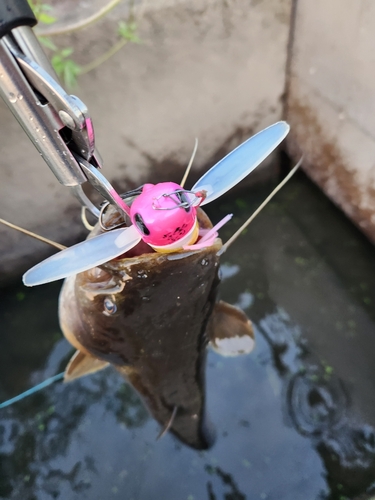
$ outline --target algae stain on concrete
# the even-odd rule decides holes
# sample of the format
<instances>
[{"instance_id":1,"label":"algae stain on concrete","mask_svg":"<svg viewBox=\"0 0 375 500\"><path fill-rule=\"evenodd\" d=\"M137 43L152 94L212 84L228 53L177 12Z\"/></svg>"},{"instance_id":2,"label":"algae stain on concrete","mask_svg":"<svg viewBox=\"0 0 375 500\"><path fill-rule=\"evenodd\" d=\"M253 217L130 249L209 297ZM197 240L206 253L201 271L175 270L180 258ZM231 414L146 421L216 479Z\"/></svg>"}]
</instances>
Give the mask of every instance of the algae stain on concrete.
<instances>
[{"instance_id":1,"label":"algae stain on concrete","mask_svg":"<svg viewBox=\"0 0 375 500\"><path fill-rule=\"evenodd\" d=\"M311 106L294 95L288 99L287 118L291 126L291 133L287 140L288 151L295 160L303 154L304 158L303 168L312 180L318 184L323 190L370 239L375 244L375 202L369 200L375 200L375 188L371 185L360 184L358 178L358 172L353 169L345 158L343 151L334 139L330 140L325 130L324 125Z\"/></svg>"}]
</instances>

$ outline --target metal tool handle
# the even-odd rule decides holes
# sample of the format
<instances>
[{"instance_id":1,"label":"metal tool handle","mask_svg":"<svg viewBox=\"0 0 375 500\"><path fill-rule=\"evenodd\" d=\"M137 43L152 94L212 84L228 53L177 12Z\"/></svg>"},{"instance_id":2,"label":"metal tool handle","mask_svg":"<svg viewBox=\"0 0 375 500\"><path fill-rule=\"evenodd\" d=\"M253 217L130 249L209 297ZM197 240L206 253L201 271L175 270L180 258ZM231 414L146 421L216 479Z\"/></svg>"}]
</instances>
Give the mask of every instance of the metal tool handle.
<instances>
[{"instance_id":1,"label":"metal tool handle","mask_svg":"<svg viewBox=\"0 0 375 500\"><path fill-rule=\"evenodd\" d=\"M125 214L130 210L111 185L98 170L102 163L100 156L96 150L93 124L87 108L83 102L75 96L67 94L59 84L52 68L31 28L37 22L26 0L0 0L0 95L61 184L72 188L79 201L97 217L100 212L86 196L80 185L88 181L112 204Z\"/></svg>"},{"instance_id":2,"label":"metal tool handle","mask_svg":"<svg viewBox=\"0 0 375 500\"><path fill-rule=\"evenodd\" d=\"M0 95L36 147L59 181L66 186L74 186L87 181L87 179L59 133L60 129L64 126L57 112L48 103L42 104L22 72L6 42L7 37L0 40L0 73L2 77L0 81Z\"/></svg>"},{"instance_id":3,"label":"metal tool handle","mask_svg":"<svg viewBox=\"0 0 375 500\"><path fill-rule=\"evenodd\" d=\"M22 26L28 26L32 27L36 25L37 21L27 1L28 0L0 0L0 38L9 33L15 28Z\"/></svg>"}]
</instances>

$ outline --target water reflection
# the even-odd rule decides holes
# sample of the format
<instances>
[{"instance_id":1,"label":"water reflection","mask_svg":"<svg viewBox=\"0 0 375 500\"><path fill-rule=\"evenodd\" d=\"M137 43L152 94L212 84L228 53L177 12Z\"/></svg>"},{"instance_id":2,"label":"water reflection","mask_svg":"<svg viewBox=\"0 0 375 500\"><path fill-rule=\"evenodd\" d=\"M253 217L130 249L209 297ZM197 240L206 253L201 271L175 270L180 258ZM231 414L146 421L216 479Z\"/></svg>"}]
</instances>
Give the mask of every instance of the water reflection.
<instances>
[{"instance_id":1,"label":"water reflection","mask_svg":"<svg viewBox=\"0 0 375 500\"><path fill-rule=\"evenodd\" d=\"M224 500L246 500L246 496L239 490L231 474L225 472L219 467L213 467L208 464L205 468L207 473L213 476L217 476L225 487L227 491L224 496ZM209 500L218 500L219 497L214 493L214 487L212 482L208 481L207 485L207 489L208 495Z\"/></svg>"},{"instance_id":2,"label":"water reflection","mask_svg":"<svg viewBox=\"0 0 375 500\"><path fill-rule=\"evenodd\" d=\"M67 391L63 386L55 388L52 395L48 390L36 395L32 400L26 400L4 412L7 416L2 418L0 429L1 434L0 479L0 496L7 498L40 498L36 492L41 491L50 494L53 499L60 495L62 481L68 483L71 491L78 493L90 488L90 481L84 480L97 468L91 456L86 456L77 461L73 459L67 469L60 469L59 458L67 454L72 446L72 440L90 426L90 408L99 402L103 405L104 414L110 412L115 418L119 425L123 425L130 429L143 426L148 419L148 415L141 402L131 388L118 383L115 376L109 374L104 378L93 378L82 383L78 382ZM117 386L114 396L112 389ZM104 395L110 393L110 398ZM31 493L35 489L35 496Z\"/></svg>"},{"instance_id":3,"label":"water reflection","mask_svg":"<svg viewBox=\"0 0 375 500\"><path fill-rule=\"evenodd\" d=\"M321 362L310 352L308 344L287 316L284 311L278 311L265 317L259 325L262 332L272 348L274 364L283 380L287 421L301 434L309 437L325 464L327 481L331 489L330 499L351 498L371 486L375 478L375 428L365 423L361 424L351 413L350 390L334 372L334 368Z\"/></svg>"},{"instance_id":4,"label":"water reflection","mask_svg":"<svg viewBox=\"0 0 375 500\"><path fill-rule=\"evenodd\" d=\"M371 307L370 291L373 287L373 280L369 279L375 268L374 249L353 229L345 225L343 218L335 218L329 210L319 219L322 208L316 202L317 195L302 179L294 187L284 191L279 201L271 206L262 221L261 241L252 241L253 256L247 255L248 262L234 249L234 260L244 273L244 267L252 278L246 284L252 292L253 300L248 313L271 348L272 362L279 376L275 384L284 400L284 416L286 423L308 438L323 460L329 493L321 493L320 498L339 499L352 498L367 490L370 495L375 485L375 422L374 375L372 357L375 346L373 311ZM258 271L259 254L264 266ZM233 279L232 289L238 289ZM244 293L238 292L239 301ZM280 218L280 208L284 215Z\"/></svg>"}]
</instances>

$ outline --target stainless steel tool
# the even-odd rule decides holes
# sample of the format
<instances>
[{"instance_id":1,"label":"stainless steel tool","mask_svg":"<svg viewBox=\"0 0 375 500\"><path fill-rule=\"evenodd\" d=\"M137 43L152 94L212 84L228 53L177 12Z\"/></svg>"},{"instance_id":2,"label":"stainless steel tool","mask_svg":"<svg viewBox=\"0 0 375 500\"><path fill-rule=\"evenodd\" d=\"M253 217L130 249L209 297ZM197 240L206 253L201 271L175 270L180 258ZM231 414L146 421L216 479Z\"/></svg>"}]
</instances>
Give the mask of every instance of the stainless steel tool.
<instances>
[{"instance_id":1,"label":"stainless steel tool","mask_svg":"<svg viewBox=\"0 0 375 500\"><path fill-rule=\"evenodd\" d=\"M57 81L57 77L34 33L32 27L36 24L36 20L26 0L1 0L0 5L0 95L60 183L71 188L83 206L87 207L89 211L98 217L100 210L88 199L81 186L87 181L110 203L114 205L123 213L127 214L129 209L108 181L99 170L102 165L102 161L95 147L95 138L93 124L87 107L78 97L68 94Z\"/></svg>"}]
</instances>

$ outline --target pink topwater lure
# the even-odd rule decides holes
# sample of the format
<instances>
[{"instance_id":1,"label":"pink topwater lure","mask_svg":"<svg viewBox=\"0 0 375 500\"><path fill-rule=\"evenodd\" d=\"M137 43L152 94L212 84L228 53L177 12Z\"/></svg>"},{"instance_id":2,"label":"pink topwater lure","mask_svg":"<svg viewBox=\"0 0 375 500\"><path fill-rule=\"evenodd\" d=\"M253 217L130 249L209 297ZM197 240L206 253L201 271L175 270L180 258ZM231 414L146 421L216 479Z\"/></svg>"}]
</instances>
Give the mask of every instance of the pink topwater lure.
<instances>
[{"instance_id":1,"label":"pink topwater lure","mask_svg":"<svg viewBox=\"0 0 375 500\"><path fill-rule=\"evenodd\" d=\"M281 142L289 132L289 125L285 122L278 122L253 136L235 149L205 173L189 191L172 182L144 185L141 193L133 202L129 210L132 226L110 230L105 233L89 239L60 252L38 264L25 273L23 279L25 286L32 286L50 282L82 272L105 263L127 252L137 245L142 239L156 251L164 253L199 249L212 244L217 235L217 230L230 219L231 215L227 216L209 231L203 232L199 230L196 214L196 207L204 205L220 197L254 170Z\"/></svg>"},{"instance_id":2,"label":"pink topwater lure","mask_svg":"<svg viewBox=\"0 0 375 500\"><path fill-rule=\"evenodd\" d=\"M225 217L209 231L200 229L198 224L196 208L206 199L206 191L194 193L183 189L180 185L172 182L166 182L155 185L149 184L144 185L142 192L133 203L130 210L130 215L132 222L141 235L142 239L156 251L163 253L169 253L180 249L189 250L199 249L211 245L218 235L218 230L231 219L232 213Z\"/></svg>"},{"instance_id":3,"label":"pink topwater lure","mask_svg":"<svg viewBox=\"0 0 375 500\"><path fill-rule=\"evenodd\" d=\"M144 185L141 193L134 201L130 209L130 213L131 221L138 230L143 240L158 252L171 252L181 248L185 245L191 245L197 241L199 234L199 230L196 213L196 207L204 200L204 193L200 196L185 191L182 187L175 183L171 182L164 182L156 185L148 184Z\"/></svg>"}]
</instances>

